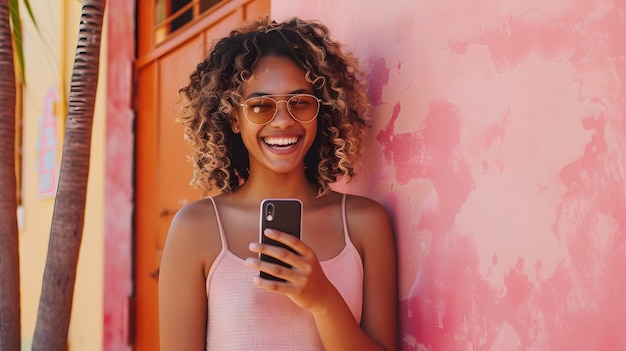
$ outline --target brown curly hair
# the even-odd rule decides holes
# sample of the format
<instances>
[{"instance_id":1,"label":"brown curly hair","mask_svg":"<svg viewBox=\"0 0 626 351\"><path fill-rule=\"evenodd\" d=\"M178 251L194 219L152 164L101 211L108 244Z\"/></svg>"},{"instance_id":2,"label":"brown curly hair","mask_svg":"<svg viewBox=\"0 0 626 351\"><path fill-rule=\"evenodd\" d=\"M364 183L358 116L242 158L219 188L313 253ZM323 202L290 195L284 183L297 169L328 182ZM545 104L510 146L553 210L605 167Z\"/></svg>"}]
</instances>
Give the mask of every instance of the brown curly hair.
<instances>
[{"instance_id":1,"label":"brown curly hair","mask_svg":"<svg viewBox=\"0 0 626 351\"><path fill-rule=\"evenodd\" d=\"M249 156L240 136L232 132L228 119L241 102L242 85L250 78L259 60L266 56L288 57L306 72L306 78L313 86L314 94L323 101L318 116L317 135L313 144L305 157L305 173L308 180L318 185L318 196L330 191L329 185L341 178L350 181L355 174L355 166L363 151L362 139L364 135L369 104L365 92L363 73L358 66L358 60L352 53L342 51L340 43L330 38L328 27L318 22L295 18L279 23L266 18L245 25L231 32L229 36L217 41L204 61L199 64L191 75L189 84L179 90L183 104L177 121L184 126L185 137L191 144L193 151L189 158L193 162L194 172L190 185L205 189L205 194L214 189L228 193L234 191L247 180L249 173Z\"/></svg>"}]
</instances>

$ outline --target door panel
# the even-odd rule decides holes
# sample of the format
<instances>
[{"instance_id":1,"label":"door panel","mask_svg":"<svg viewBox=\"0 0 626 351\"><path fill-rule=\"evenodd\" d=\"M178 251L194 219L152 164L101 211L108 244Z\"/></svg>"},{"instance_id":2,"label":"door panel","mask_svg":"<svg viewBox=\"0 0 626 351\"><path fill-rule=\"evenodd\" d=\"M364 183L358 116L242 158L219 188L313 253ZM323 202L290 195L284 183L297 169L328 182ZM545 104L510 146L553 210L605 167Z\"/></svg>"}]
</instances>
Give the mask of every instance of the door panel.
<instances>
[{"instance_id":1,"label":"door panel","mask_svg":"<svg viewBox=\"0 0 626 351\"><path fill-rule=\"evenodd\" d=\"M184 139L182 127L175 122L178 97L177 90L188 82L189 76L194 68L201 60L216 39L225 36L242 21L269 15L270 0L228 0L217 10L173 36L171 40L155 45L151 44L153 26L144 23L151 18L141 9L154 10L154 0L140 0L138 12L143 14L139 19L139 36L137 40L140 45L136 71L135 104L137 118L136 145L136 194L134 278L135 288L135 310L130 315L135 330L134 349L140 351L158 351L158 271L162 250L170 223L175 213L184 205L200 198L203 192L188 185L192 172L192 165L186 158L191 149Z\"/></svg>"},{"instance_id":2,"label":"door panel","mask_svg":"<svg viewBox=\"0 0 626 351\"><path fill-rule=\"evenodd\" d=\"M243 8L240 8L235 11L222 18L218 21L214 23L208 28L204 32L204 36L206 45L206 49L207 53L213 45L215 41L219 39L228 35L230 31L243 21L245 13Z\"/></svg>"},{"instance_id":3,"label":"door panel","mask_svg":"<svg viewBox=\"0 0 626 351\"><path fill-rule=\"evenodd\" d=\"M158 96L157 105L160 112L158 120L157 165L157 183L158 209L159 213L156 243L155 270L159 267L162 250L170 223L176 211L185 205L201 198L202 191L188 185L192 175L192 166L185 156L190 153L190 148L183 137L183 129L181 125L175 122L178 98L177 90L188 82L189 76L196 65L204 56L202 35L198 35L184 45L176 48L162 58L158 63L159 71Z\"/></svg>"}]
</instances>

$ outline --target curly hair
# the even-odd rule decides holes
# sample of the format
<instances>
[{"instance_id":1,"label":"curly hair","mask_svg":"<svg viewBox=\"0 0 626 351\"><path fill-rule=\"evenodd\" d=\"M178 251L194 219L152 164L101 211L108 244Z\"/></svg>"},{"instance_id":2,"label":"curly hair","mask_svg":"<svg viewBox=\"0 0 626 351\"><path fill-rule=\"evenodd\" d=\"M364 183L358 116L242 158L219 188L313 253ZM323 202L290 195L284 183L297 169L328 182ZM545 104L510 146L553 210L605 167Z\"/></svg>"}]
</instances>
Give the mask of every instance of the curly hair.
<instances>
[{"instance_id":1,"label":"curly hair","mask_svg":"<svg viewBox=\"0 0 626 351\"><path fill-rule=\"evenodd\" d=\"M341 178L349 181L355 176L355 167L363 151L362 140L367 126L365 117L370 106L366 96L363 72L359 68L357 58L350 53L342 50L340 43L330 38L328 27L318 22L295 18L279 23L266 18L242 26L215 43L207 57L199 64L191 75L189 84L179 90L182 101L181 115L176 120L184 126L185 137L190 143L194 151L189 157L193 164L193 175L190 185L205 189L205 194L214 189L228 193L234 191L246 181L249 175L249 156L239 134L233 133L230 127L229 119L242 100L242 87L251 76L259 60L266 56L288 57L306 72L305 78L313 85L314 94L322 100L317 125L317 135L305 158L305 174L308 180L318 185L318 197L330 191L330 184Z\"/></svg>"}]
</instances>

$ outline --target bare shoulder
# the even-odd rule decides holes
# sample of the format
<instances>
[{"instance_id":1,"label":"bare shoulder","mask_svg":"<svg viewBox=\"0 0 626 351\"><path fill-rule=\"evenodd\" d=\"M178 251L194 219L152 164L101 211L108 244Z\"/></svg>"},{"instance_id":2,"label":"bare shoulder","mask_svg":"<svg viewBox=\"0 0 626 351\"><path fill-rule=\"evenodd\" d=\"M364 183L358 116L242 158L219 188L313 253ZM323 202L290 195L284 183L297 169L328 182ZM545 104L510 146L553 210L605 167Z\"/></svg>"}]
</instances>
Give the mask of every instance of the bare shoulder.
<instances>
[{"instance_id":1,"label":"bare shoulder","mask_svg":"<svg viewBox=\"0 0 626 351\"><path fill-rule=\"evenodd\" d=\"M159 323L161 346L161 350L197 349L203 349L206 336L207 307L206 280L207 274L216 254L221 249L217 227L215 214L210 198L194 202L180 209L173 218L166 239L160 266L158 283L159 293Z\"/></svg>"},{"instance_id":2,"label":"bare shoulder","mask_svg":"<svg viewBox=\"0 0 626 351\"><path fill-rule=\"evenodd\" d=\"M165 244L165 254L169 252L177 254L172 256L183 255L201 262L202 264L212 262L211 257L215 257L221 248L219 229L213 205L210 199L202 199L189 204L180 209L175 215L170 225Z\"/></svg>"},{"instance_id":3,"label":"bare shoulder","mask_svg":"<svg viewBox=\"0 0 626 351\"><path fill-rule=\"evenodd\" d=\"M370 198L357 195L348 195L346 202L346 218L348 225L348 231L352 240L360 251L369 246L374 246L386 243L393 239L391 220L388 211L382 204Z\"/></svg>"},{"instance_id":4,"label":"bare shoulder","mask_svg":"<svg viewBox=\"0 0 626 351\"><path fill-rule=\"evenodd\" d=\"M361 326L366 333L390 350L396 350L398 346L397 265L397 257L391 219L386 208L376 201L366 197L352 195L347 197L346 210L346 216L350 238L361 255L363 266L363 311Z\"/></svg>"},{"instance_id":5,"label":"bare shoulder","mask_svg":"<svg viewBox=\"0 0 626 351\"><path fill-rule=\"evenodd\" d=\"M185 232L193 231L198 227L205 225L209 222L215 222L215 217L213 204L209 198L193 202L181 208L175 215L172 221L170 230L174 230L177 231L181 229Z\"/></svg>"},{"instance_id":6,"label":"bare shoulder","mask_svg":"<svg viewBox=\"0 0 626 351\"><path fill-rule=\"evenodd\" d=\"M204 199L196 201L185 206L176 213L171 223L168 236L173 235L177 237L183 237L186 239L200 239L207 235L207 230L211 229L213 224L217 227L216 221L217 222L213 205L210 199Z\"/></svg>"},{"instance_id":7,"label":"bare shoulder","mask_svg":"<svg viewBox=\"0 0 626 351\"><path fill-rule=\"evenodd\" d=\"M348 195L346 201L346 217L351 224L357 228L366 228L372 225L388 225L390 222L389 214L385 207L378 202L370 198L357 195Z\"/></svg>"}]
</instances>

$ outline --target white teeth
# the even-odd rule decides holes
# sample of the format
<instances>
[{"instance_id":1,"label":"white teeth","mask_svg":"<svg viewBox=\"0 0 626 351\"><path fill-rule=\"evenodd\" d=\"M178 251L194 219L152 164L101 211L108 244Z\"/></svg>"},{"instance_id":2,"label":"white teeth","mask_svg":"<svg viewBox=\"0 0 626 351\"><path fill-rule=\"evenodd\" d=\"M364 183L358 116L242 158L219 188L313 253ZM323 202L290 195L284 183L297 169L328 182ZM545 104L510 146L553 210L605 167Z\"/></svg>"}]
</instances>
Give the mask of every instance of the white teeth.
<instances>
[{"instance_id":1,"label":"white teeth","mask_svg":"<svg viewBox=\"0 0 626 351\"><path fill-rule=\"evenodd\" d=\"M298 138L296 137L293 137L289 138L265 138L264 140L266 144L274 146L284 146L294 144L297 142Z\"/></svg>"}]
</instances>

